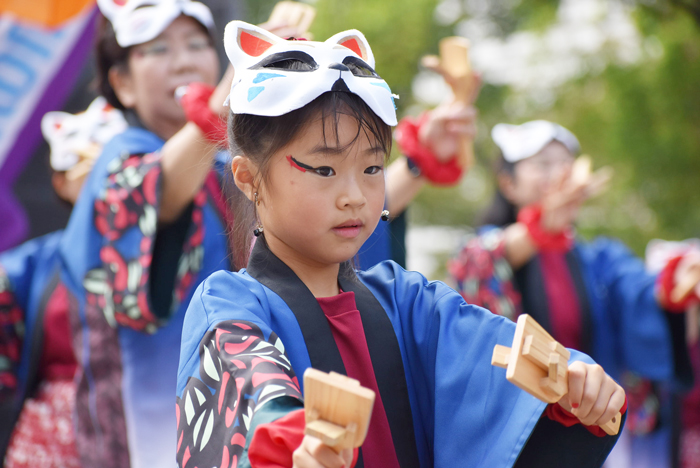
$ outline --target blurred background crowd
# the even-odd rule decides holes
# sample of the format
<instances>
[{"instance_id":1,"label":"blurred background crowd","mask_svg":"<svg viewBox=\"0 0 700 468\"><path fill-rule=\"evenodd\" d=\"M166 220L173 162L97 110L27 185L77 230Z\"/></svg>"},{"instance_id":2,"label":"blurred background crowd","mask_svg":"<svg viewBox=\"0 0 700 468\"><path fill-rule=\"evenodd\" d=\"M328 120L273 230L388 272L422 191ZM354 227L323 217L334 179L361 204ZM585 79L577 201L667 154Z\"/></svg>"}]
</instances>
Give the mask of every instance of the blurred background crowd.
<instances>
[{"instance_id":1,"label":"blurred background crowd","mask_svg":"<svg viewBox=\"0 0 700 468\"><path fill-rule=\"evenodd\" d=\"M642 258L651 238L675 240L697 237L700 224L700 195L697 189L700 157L700 0L318 0L310 2L318 12L310 33L322 40L341 30L360 28L372 45L380 73L400 99L396 101L399 116L418 115L448 99L451 91L440 75L419 65L423 56L438 53L439 39L455 35L469 38L471 64L483 83L475 104L478 114L473 166L458 184L450 188L426 186L405 213L392 222L392 258L432 279L446 279L448 262L479 223L476 217L490 204L496 190L494 168L499 156L490 131L497 124L546 119L566 127L577 136L584 153L591 156L594 167L609 166L615 171L609 189L582 206L576 218L577 234L587 240L601 234L618 238ZM94 31L99 15L94 0L4 0L0 5L0 253L27 240L65 227L71 208L54 194L48 144L42 136L41 118L54 109L74 113L85 110L98 94L95 85ZM257 24L266 21L277 0L200 0L211 8L219 31L234 18ZM227 63L221 42L216 43L222 67ZM401 157L395 144L394 158Z\"/></svg>"}]
</instances>

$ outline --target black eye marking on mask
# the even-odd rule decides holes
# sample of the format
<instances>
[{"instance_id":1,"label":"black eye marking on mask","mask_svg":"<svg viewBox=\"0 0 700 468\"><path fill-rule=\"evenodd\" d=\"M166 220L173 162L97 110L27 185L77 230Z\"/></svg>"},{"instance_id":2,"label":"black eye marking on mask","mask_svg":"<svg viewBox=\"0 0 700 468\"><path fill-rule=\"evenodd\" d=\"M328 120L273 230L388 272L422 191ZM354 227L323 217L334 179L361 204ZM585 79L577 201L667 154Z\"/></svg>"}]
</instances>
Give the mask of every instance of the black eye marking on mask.
<instances>
[{"instance_id":1,"label":"black eye marking on mask","mask_svg":"<svg viewBox=\"0 0 700 468\"><path fill-rule=\"evenodd\" d=\"M317 63L309 54L299 51L289 51L272 54L258 63L249 68L252 70L261 69L271 69L300 72L308 72L317 70L319 68Z\"/></svg>"},{"instance_id":2,"label":"black eye marking on mask","mask_svg":"<svg viewBox=\"0 0 700 468\"><path fill-rule=\"evenodd\" d=\"M356 57L352 56L349 56L344 59L342 63L349 68L349 69L354 76L363 77L367 77L380 78L373 68L369 66L366 62Z\"/></svg>"}]
</instances>

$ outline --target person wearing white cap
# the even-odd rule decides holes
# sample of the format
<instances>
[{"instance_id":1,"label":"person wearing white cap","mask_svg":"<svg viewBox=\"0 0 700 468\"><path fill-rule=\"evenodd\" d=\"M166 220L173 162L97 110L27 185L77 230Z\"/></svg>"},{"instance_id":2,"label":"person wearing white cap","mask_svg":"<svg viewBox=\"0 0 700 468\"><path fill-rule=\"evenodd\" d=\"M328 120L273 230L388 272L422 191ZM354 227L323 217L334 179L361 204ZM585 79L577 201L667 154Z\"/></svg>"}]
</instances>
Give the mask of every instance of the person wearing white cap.
<instances>
[{"instance_id":1,"label":"person wearing white cap","mask_svg":"<svg viewBox=\"0 0 700 468\"><path fill-rule=\"evenodd\" d=\"M77 364L71 341L69 313L73 299L60 279L59 246L64 232L60 230L29 241L0 255L0 387L0 459L4 459L4 466L10 468L43 466L51 468L80 466L73 429L76 387L74 380ZM96 98L85 112L74 115L63 112L50 112L42 118L42 132L50 146L50 164L53 171L52 181L57 196L71 207L76 201L81 188L104 144L128 127L122 114L107 103L104 98Z\"/></svg>"},{"instance_id":2,"label":"person wearing white cap","mask_svg":"<svg viewBox=\"0 0 700 468\"><path fill-rule=\"evenodd\" d=\"M60 245L62 279L77 301L72 320L77 362L76 442L82 466L111 467L172 467L176 448L176 415L173 403L183 315L192 293L201 280L218 269L236 269L237 250L227 242L226 231L233 225L222 184L224 163L219 150L225 143L225 98L230 87L230 74L215 87L220 76L218 59L213 45L214 25L209 9L201 3L189 0L98 0L104 17L97 35L97 76L100 93L115 107L124 111L129 127L103 148L73 211Z\"/></svg>"},{"instance_id":3,"label":"person wearing white cap","mask_svg":"<svg viewBox=\"0 0 700 468\"><path fill-rule=\"evenodd\" d=\"M448 269L457 288L468 302L478 304L514 320L522 313L530 314L564 345L590 353L615 379L623 379L632 373L648 379L687 386L692 378L683 338L684 319L682 313L689 302L699 302L694 291L681 301L673 300L670 292L675 285L674 274L678 262L670 262L660 275L647 272L642 261L617 240L602 237L587 243L576 236L574 227L579 208L591 194L591 181L578 180L572 170L580 143L570 131L555 123L539 120L519 125L498 124L493 128L492 137L501 152L497 176L498 189L493 203L483 216L479 234L468 240L455 258L448 262ZM655 394L648 392L630 410L626 430L652 431L659 413L648 409L654 408ZM668 453L659 437L653 444L651 437L646 439L646 449L638 453L635 467L662 467L668 462L662 458Z\"/></svg>"}]
</instances>

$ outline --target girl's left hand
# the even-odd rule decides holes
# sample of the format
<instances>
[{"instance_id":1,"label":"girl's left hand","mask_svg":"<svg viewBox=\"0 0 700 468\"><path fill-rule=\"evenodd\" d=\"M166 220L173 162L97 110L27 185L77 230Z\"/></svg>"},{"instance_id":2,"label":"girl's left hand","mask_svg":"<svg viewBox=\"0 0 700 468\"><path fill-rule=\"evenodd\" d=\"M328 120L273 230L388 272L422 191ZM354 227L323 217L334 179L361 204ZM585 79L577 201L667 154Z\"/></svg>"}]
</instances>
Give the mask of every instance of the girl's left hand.
<instances>
[{"instance_id":1,"label":"girl's left hand","mask_svg":"<svg viewBox=\"0 0 700 468\"><path fill-rule=\"evenodd\" d=\"M568 377L569 393L558 402L563 408L570 412L580 420L582 424L589 426L599 426L608 422L622 409L625 401L625 390L607 375L601 366L596 364L587 364L577 360L568 367Z\"/></svg>"}]
</instances>

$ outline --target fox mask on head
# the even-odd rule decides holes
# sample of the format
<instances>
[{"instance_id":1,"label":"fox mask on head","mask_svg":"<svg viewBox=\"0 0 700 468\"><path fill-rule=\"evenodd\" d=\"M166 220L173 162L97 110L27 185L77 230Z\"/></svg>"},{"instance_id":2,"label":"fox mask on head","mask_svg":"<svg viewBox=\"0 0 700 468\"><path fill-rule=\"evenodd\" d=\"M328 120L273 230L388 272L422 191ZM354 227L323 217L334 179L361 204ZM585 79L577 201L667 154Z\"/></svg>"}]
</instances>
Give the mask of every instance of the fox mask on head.
<instances>
[{"instance_id":1,"label":"fox mask on head","mask_svg":"<svg viewBox=\"0 0 700 468\"><path fill-rule=\"evenodd\" d=\"M374 57L365 36L357 30L342 31L323 42L282 39L263 29L241 21L233 21L227 25L224 38L226 52L235 72L228 103L233 114L250 114L262 116L279 116L305 106L325 92L340 91L357 94L387 125L393 126L397 125L394 98L388 85L374 70Z\"/></svg>"}]
</instances>

